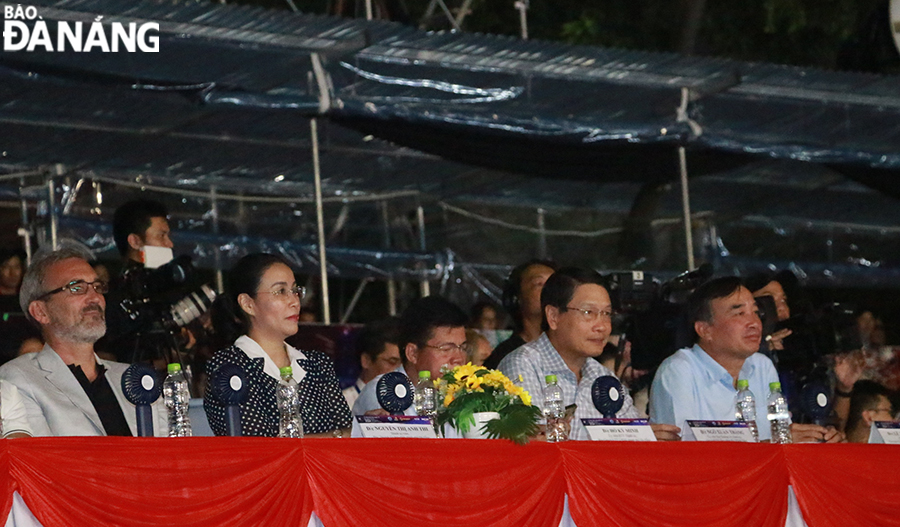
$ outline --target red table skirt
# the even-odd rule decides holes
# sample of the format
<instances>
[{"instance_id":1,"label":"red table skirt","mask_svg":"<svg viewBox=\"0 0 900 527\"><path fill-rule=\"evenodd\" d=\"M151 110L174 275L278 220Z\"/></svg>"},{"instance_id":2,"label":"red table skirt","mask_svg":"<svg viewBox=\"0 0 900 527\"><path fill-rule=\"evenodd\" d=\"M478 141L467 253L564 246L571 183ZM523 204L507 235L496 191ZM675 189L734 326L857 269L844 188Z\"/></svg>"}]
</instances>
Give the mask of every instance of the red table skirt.
<instances>
[{"instance_id":1,"label":"red table skirt","mask_svg":"<svg viewBox=\"0 0 900 527\"><path fill-rule=\"evenodd\" d=\"M568 442L560 445L533 443L523 447L504 441L462 440L204 438L38 438L0 441L0 461L5 482L5 517L16 489L44 527L115 525L143 526L188 525L305 526L314 510L326 527L347 525L388 526L419 524L455 526L557 526L562 515L564 494L568 494L571 515L578 526L763 525L783 527L787 510L787 486L791 484L809 526L900 525L900 448L886 445L786 445L722 443L622 443Z\"/></svg>"}]
</instances>

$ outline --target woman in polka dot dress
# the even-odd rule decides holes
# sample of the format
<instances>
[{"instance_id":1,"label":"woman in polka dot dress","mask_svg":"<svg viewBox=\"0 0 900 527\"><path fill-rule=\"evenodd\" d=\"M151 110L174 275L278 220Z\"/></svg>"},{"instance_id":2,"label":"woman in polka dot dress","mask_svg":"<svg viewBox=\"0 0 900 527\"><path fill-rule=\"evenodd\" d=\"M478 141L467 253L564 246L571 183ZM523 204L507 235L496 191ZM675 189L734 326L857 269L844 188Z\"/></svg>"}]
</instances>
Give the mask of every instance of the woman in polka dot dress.
<instances>
[{"instance_id":1,"label":"woman in polka dot dress","mask_svg":"<svg viewBox=\"0 0 900 527\"><path fill-rule=\"evenodd\" d=\"M249 390L248 400L240 406L242 433L246 436L277 436L279 419L275 393L280 379L279 368L291 365L294 379L300 384L303 426L306 436L349 437L351 413L340 390L331 359L320 351L299 351L283 341L297 332L303 288L297 286L293 272L285 260L275 255L258 253L245 256L232 269L226 294L218 299L216 307L217 331L241 335L232 346L217 352L208 363L207 370L211 379L223 364L236 364L246 373ZM211 427L216 435L226 435L224 406L207 387L204 406Z\"/></svg>"}]
</instances>

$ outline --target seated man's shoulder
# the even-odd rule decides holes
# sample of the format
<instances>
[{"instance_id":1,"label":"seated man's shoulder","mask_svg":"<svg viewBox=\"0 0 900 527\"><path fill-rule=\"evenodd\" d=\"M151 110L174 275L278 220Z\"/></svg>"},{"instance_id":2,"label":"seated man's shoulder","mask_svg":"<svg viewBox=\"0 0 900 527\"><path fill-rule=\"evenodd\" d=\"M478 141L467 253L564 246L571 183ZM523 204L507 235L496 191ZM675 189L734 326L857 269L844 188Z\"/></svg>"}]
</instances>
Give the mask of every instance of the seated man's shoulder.
<instances>
[{"instance_id":1,"label":"seated man's shoulder","mask_svg":"<svg viewBox=\"0 0 900 527\"><path fill-rule=\"evenodd\" d=\"M691 348L682 348L662 361L657 372L657 376L661 375L688 375L695 370L695 359Z\"/></svg>"},{"instance_id":2,"label":"seated man's shoulder","mask_svg":"<svg viewBox=\"0 0 900 527\"><path fill-rule=\"evenodd\" d=\"M538 362L540 358L540 354L536 347L531 344L533 343L526 343L509 353L500 363L498 368L502 370L504 366L508 367L514 365L521 365Z\"/></svg>"},{"instance_id":3,"label":"seated man's shoulder","mask_svg":"<svg viewBox=\"0 0 900 527\"><path fill-rule=\"evenodd\" d=\"M377 400L377 386L378 382L385 375L383 374L377 376L367 383L360 391L358 396L351 409L351 413L355 415L362 415L369 411L381 408Z\"/></svg>"},{"instance_id":4,"label":"seated man's shoulder","mask_svg":"<svg viewBox=\"0 0 900 527\"><path fill-rule=\"evenodd\" d=\"M11 360L0 366L0 378L10 378L24 374L38 369L37 360L37 353L28 353Z\"/></svg>"}]
</instances>

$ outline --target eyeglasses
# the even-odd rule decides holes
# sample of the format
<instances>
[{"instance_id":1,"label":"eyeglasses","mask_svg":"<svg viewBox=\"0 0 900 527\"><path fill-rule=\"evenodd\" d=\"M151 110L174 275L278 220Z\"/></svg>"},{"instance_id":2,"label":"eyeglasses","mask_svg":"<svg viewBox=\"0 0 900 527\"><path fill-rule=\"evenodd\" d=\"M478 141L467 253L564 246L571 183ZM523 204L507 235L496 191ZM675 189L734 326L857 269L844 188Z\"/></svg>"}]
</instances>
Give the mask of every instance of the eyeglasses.
<instances>
[{"instance_id":1,"label":"eyeglasses","mask_svg":"<svg viewBox=\"0 0 900 527\"><path fill-rule=\"evenodd\" d=\"M599 318L608 321L617 313L612 310L601 310L585 309L569 306L565 306L561 311L571 310L580 313L585 322L596 322Z\"/></svg>"},{"instance_id":2,"label":"eyeglasses","mask_svg":"<svg viewBox=\"0 0 900 527\"><path fill-rule=\"evenodd\" d=\"M91 286L97 293L102 295L108 293L108 286L107 282L100 280L92 282L87 282L83 280L73 280L65 285L56 289L47 292L39 296L36 300L43 300L59 292L67 291L72 295L80 296L86 294Z\"/></svg>"},{"instance_id":3,"label":"eyeglasses","mask_svg":"<svg viewBox=\"0 0 900 527\"><path fill-rule=\"evenodd\" d=\"M426 344L421 347L430 348L439 350L442 354L448 354L452 352L457 350L465 354L467 353L467 349L468 343L464 342L458 345L450 343L444 344L440 346L435 346Z\"/></svg>"},{"instance_id":4,"label":"eyeglasses","mask_svg":"<svg viewBox=\"0 0 900 527\"><path fill-rule=\"evenodd\" d=\"M306 295L306 288L298 285L295 285L289 288L284 286L268 291L257 291L257 293L269 293L278 298L286 298L290 294L302 300Z\"/></svg>"}]
</instances>

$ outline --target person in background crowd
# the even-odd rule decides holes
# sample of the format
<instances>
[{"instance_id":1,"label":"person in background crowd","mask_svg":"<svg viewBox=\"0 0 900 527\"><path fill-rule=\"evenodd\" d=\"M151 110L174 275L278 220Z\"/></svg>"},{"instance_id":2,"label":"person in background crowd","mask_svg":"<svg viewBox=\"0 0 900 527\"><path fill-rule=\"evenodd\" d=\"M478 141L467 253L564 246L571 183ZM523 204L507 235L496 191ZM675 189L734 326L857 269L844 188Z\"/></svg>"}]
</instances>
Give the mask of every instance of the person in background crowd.
<instances>
[{"instance_id":1,"label":"person in background crowd","mask_svg":"<svg viewBox=\"0 0 900 527\"><path fill-rule=\"evenodd\" d=\"M497 346L485 363L485 368L496 369L501 361L506 355L528 342L535 341L541 334L541 323L543 315L541 307L541 291L544 284L551 274L557 269L557 265L550 261L535 259L520 265L513 269L505 284L503 292L503 306L512 318L514 323L514 332L511 337Z\"/></svg>"},{"instance_id":2,"label":"person in background crowd","mask_svg":"<svg viewBox=\"0 0 900 527\"><path fill-rule=\"evenodd\" d=\"M0 249L0 365L18 356L20 349L24 343L39 337L39 332L27 321L19 303L19 290L24 270L26 258L23 252L7 249Z\"/></svg>"},{"instance_id":3,"label":"person in background crowd","mask_svg":"<svg viewBox=\"0 0 900 527\"><path fill-rule=\"evenodd\" d=\"M471 311L470 328L481 330L496 330L500 328L499 321L500 316L496 306L489 302L485 301L480 301L473 305Z\"/></svg>"},{"instance_id":4,"label":"person in background crowd","mask_svg":"<svg viewBox=\"0 0 900 527\"><path fill-rule=\"evenodd\" d=\"M487 358L491 355L492 349L487 339L477 331L473 329L466 329L467 353L467 361L478 366L483 366Z\"/></svg>"},{"instance_id":5,"label":"person in background crowd","mask_svg":"<svg viewBox=\"0 0 900 527\"><path fill-rule=\"evenodd\" d=\"M451 368L465 363L467 347L465 325L469 319L458 306L440 296L430 296L414 300L404 311L399 322L399 346L402 362L394 371L404 374L415 384L420 371L429 371L432 379L437 379L441 374L441 369L446 366ZM353 415L387 415L386 411L382 409L377 399L377 385L382 375L374 378L362 389L352 409ZM357 422L353 421L353 437L359 437L361 433ZM411 406L406 410L405 415L415 415L415 408Z\"/></svg>"},{"instance_id":6,"label":"person in background crowd","mask_svg":"<svg viewBox=\"0 0 900 527\"><path fill-rule=\"evenodd\" d=\"M351 418L348 406L340 391L332 360L320 351L301 351L287 344L284 340L298 332L300 304L305 292L297 283L293 272L286 260L276 255L257 253L242 257L230 272L226 293L217 299L215 309L225 310L228 315L213 317L217 321L237 321L216 329L222 334L239 335L232 346L216 352L207 365L208 378L213 380L219 368L226 364L235 364L246 373L250 397L240 407L243 436L278 436L279 413L276 404L276 390L279 384L281 367L290 366L302 394L302 418L305 435L317 437L343 437L349 435ZM208 384L203 404L211 427L216 435L226 435L225 407Z\"/></svg>"},{"instance_id":7,"label":"person in background crowd","mask_svg":"<svg viewBox=\"0 0 900 527\"><path fill-rule=\"evenodd\" d=\"M394 318L369 323L358 335L356 344L361 366L360 374L355 383L342 391L349 407L352 408L359 394L366 384L374 378L397 368L401 363L400 353L398 345L399 337L399 320Z\"/></svg>"},{"instance_id":8,"label":"person in background crowd","mask_svg":"<svg viewBox=\"0 0 900 527\"><path fill-rule=\"evenodd\" d=\"M45 344L41 351L16 358L0 367L0 379L17 387L24 404L30 429L37 436L94 436L111 435L130 436L136 433L135 407L124 396L120 382L127 365L98 359L92 346L105 333L106 327L104 315L106 284L98 280L96 274L86 260L89 256L85 250L63 244L58 251L39 251L24 276L20 294L20 303L28 318L40 328ZM152 406L156 436L167 435L166 418L161 399Z\"/></svg>"},{"instance_id":9,"label":"person in background crowd","mask_svg":"<svg viewBox=\"0 0 900 527\"><path fill-rule=\"evenodd\" d=\"M108 336L98 344L100 349L115 356L120 362L131 362L137 359L158 359L157 340L141 339L140 334L149 331L148 323L156 322L142 317L135 321L122 305L123 301L138 299L145 295L144 286L148 279L148 271L144 266L143 249L148 246L172 249L174 245L170 237L170 229L167 218L169 213L162 204L151 200L140 199L127 202L116 209L113 220L113 237L117 248L124 261L121 270L110 282L110 291L107 297L109 308L107 312Z\"/></svg>"},{"instance_id":10,"label":"person in background crowd","mask_svg":"<svg viewBox=\"0 0 900 527\"><path fill-rule=\"evenodd\" d=\"M894 421L894 410L890 399L888 390L883 386L873 381L861 380L854 384L850 401L850 406L846 429L847 441L857 443L867 443L869 438L872 423L876 421Z\"/></svg>"},{"instance_id":11,"label":"person in background crowd","mask_svg":"<svg viewBox=\"0 0 900 527\"><path fill-rule=\"evenodd\" d=\"M767 415L766 402L770 383L779 381L772 360L758 352L761 340L762 324L756 310L756 301L738 277L723 277L708 281L692 292L688 300L688 314L697 338L693 348L683 348L662 362L652 383L650 395L650 417L653 422L681 425L687 420L734 420L733 400L737 391L735 386L739 379L747 379L757 401L757 419L763 419ZM793 423L792 428L793 442L840 442L844 436L832 427ZM758 426L760 440L769 440L772 434L768 426Z\"/></svg>"},{"instance_id":12,"label":"person in background crowd","mask_svg":"<svg viewBox=\"0 0 900 527\"><path fill-rule=\"evenodd\" d=\"M20 251L5 249L0 249L0 312L21 312L18 300L19 289L24 271L25 265L25 257Z\"/></svg>"},{"instance_id":13,"label":"person in background crowd","mask_svg":"<svg viewBox=\"0 0 900 527\"><path fill-rule=\"evenodd\" d=\"M543 333L535 340L520 347L508 355L500 362L499 369L510 379L522 379L522 387L534 397L539 397L543 390L546 375L556 375L566 405L577 404L570 439L588 440L588 432L581 423L581 418L600 418L604 416L593 405L591 392L594 381L601 376L615 376L612 372L593 358L601 356L611 332L612 305L605 280L594 270L571 267L558 270L547 279L540 294L540 301L544 314L542 325ZM666 424L654 424L653 430L659 440L678 440L679 427ZM636 418L640 416L626 388L624 404L616 416L622 418Z\"/></svg>"}]
</instances>

